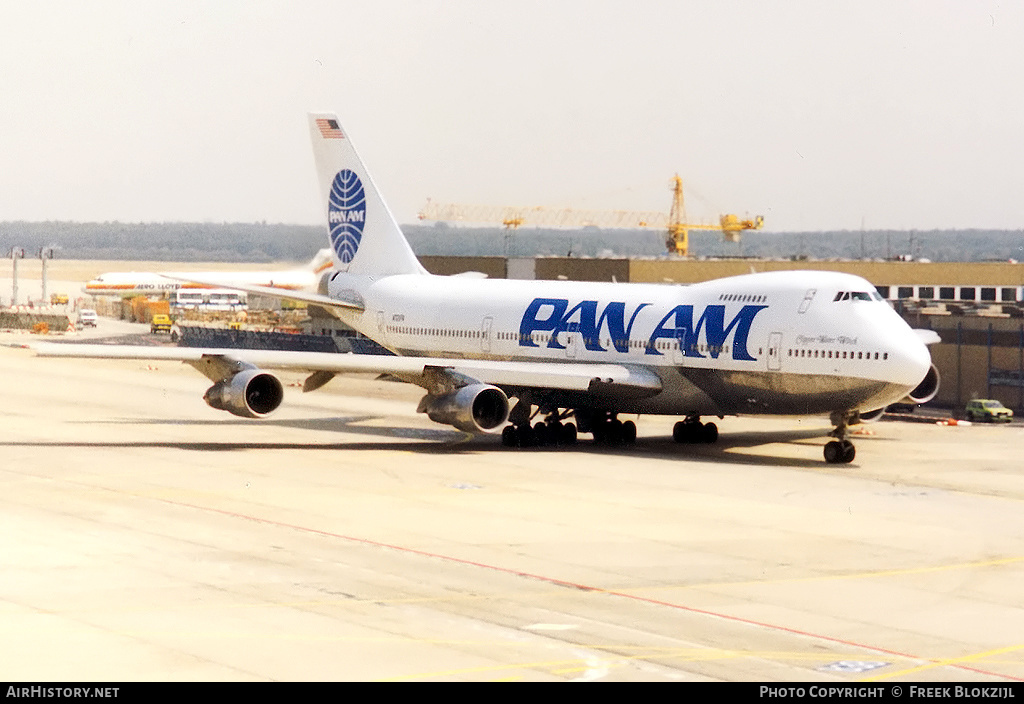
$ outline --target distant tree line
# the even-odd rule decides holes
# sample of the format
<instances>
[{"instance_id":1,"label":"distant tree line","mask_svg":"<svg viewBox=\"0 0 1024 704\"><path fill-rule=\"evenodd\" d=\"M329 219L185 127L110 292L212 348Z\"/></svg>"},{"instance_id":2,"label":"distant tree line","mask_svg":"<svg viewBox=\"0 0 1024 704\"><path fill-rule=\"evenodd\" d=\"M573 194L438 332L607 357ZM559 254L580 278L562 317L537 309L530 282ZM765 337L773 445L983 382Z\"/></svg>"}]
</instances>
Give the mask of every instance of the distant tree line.
<instances>
[{"instance_id":1,"label":"distant tree line","mask_svg":"<svg viewBox=\"0 0 1024 704\"><path fill-rule=\"evenodd\" d=\"M35 257L41 247L55 247L57 258L74 259L249 262L306 261L319 249L325 246L324 228L298 225L247 223L123 223L119 222L85 223L48 221L44 222L0 222L0 256L6 256L13 245L26 249L26 256Z\"/></svg>"},{"instance_id":2,"label":"distant tree line","mask_svg":"<svg viewBox=\"0 0 1024 704\"><path fill-rule=\"evenodd\" d=\"M35 257L41 247L55 247L58 258L77 259L250 262L257 263L306 261L327 244L325 227L259 223L83 223L51 221L47 222L0 222L0 256L6 257L13 246L24 247L27 257ZM725 242L719 233L703 231L690 232L690 254L700 257L744 256L791 259L880 259L906 257L936 261L1024 260L1024 230L970 230L882 231L876 230L779 233L761 231L746 233L740 243ZM440 224L402 226L415 252L422 255L515 256L658 256L665 253L664 233L656 230L605 230L594 228L555 230L524 228L510 232L497 228L463 228Z\"/></svg>"}]
</instances>

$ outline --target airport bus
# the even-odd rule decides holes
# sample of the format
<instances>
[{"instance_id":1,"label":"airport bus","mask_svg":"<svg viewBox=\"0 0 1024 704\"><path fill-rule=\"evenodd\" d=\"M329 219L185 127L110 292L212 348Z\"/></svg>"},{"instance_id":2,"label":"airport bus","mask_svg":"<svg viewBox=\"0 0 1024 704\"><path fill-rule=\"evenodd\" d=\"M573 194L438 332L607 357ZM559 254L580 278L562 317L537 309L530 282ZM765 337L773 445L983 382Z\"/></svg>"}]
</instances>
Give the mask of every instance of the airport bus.
<instances>
[{"instance_id":1,"label":"airport bus","mask_svg":"<svg viewBox=\"0 0 1024 704\"><path fill-rule=\"evenodd\" d=\"M205 298L205 307L207 310L226 311L233 311L242 310L247 308L247 301L246 294L241 292L229 290L216 289L208 292Z\"/></svg>"},{"instance_id":2,"label":"airport bus","mask_svg":"<svg viewBox=\"0 0 1024 704\"><path fill-rule=\"evenodd\" d=\"M247 299L245 293L227 289L180 289L174 292L171 302L172 307L178 310L235 311L247 309Z\"/></svg>"}]
</instances>

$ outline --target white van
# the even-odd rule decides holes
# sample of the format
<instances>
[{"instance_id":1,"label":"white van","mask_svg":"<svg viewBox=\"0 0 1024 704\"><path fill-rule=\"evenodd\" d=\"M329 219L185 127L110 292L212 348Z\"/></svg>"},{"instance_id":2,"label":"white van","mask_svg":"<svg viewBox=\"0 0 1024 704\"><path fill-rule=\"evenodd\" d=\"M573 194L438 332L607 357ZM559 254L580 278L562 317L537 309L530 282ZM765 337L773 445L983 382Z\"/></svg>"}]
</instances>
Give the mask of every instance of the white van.
<instances>
[{"instance_id":1,"label":"white van","mask_svg":"<svg viewBox=\"0 0 1024 704\"><path fill-rule=\"evenodd\" d=\"M78 328L81 329L85 327L96 327L98 317L96 311L91 309L81 309L78 313Z\"/></svg>"}]
</instances>

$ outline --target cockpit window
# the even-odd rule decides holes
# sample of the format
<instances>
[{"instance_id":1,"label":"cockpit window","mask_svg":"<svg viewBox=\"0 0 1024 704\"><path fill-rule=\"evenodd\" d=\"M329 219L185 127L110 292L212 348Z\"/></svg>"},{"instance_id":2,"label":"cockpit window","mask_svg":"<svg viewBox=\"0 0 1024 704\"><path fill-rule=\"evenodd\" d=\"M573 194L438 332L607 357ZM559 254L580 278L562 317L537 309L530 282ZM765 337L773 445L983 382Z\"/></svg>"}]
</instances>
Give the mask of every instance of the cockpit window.
<instances>
[{"instance_id":1,"label":"cockpit window","mask_svg":"<svg viewBox=\"0 0 1024 704\"><path fill-rule=\"evenodd\" d=\"M832 301L834 302L850 300L858 300L869 301L873 300L880 301L884 300L877 291L871 293L860 291L847 291L843 292L838 292Z\"/></svg>"}]
</instances>

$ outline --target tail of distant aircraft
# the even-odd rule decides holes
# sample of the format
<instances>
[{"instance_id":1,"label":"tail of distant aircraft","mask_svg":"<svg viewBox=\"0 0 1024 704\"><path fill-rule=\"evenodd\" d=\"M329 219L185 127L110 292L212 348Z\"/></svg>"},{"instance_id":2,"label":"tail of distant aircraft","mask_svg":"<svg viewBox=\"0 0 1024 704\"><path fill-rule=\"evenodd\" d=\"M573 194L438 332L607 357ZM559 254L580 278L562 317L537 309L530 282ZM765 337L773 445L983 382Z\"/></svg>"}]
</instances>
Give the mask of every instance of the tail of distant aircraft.
<instances>
[{"instance_id":1,"label":"tail of distant aircraft","mask_svg":"<svg viewBox=\"0 0 1024 704\"><path fill-rule=\"evenodd\" d=\"M306 266L307 269L315 274L321 274L333 267L333 262L332 249L326 248L318 251Z\"/></svg>"},{"instance_id":2,"label":"tail of distant aircraft","mask_svg":"<svg viewBox=\"0 0 1024 704\"><path fill-rule=\"evenodd\" d=\"M326 206L330 245L335 269L342 272L380 276L398 274L427 274L417 259L347 135L342 129L335 115L324 113L310 113L309 118L313 148L323 202Z\"/></svg>"}]
</instances>

